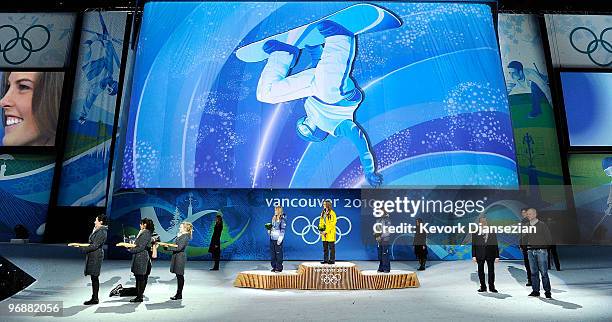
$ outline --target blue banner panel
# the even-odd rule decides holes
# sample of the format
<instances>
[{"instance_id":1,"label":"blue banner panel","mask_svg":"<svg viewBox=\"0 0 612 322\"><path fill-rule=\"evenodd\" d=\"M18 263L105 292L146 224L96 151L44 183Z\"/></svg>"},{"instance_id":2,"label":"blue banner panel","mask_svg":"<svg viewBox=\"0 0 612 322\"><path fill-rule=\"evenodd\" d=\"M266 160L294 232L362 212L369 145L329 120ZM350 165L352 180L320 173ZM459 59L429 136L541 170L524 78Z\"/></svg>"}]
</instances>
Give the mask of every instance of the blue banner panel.
<instances>
[{"instance_id":1,"label":"blue banner panel","mask_svg":"<svg viewBox=\"0 0 612 322\"><path fill-rule=\"evenodd\" d=\"M71 110L58 202L62 206L97 206L104 207L106 203L107 178L109 169L110 150L116 107L117 94L119 89L119 77L127 14L126 12L98 12L85 13L81 37L78 64Z\"/></svg>"},{"instance_id":2,"label":"blue banner panel","mask_svg":"<svg viewBox=\"0 0 612 322\"><path fill-rule=\"evenodd\" d=\"M137 55L124 156L122 186L128 188L353 188L376 186L429 185L468 185L513 186L517 184L514 144L505 86L490 7L484 4L312 2L148 2L145 8Z\"/></svg>"},{"instance_id":3,"label":"blue banner panel","mask_svg":"<svg viewBox=\"0 0 612 322\"><path fill-rule=\"evenodd\" d=\"M506 81L519 170L519 180L522 185L530 185L535 187L541 185L560 185L564 183L555 119L555 115L546 65L546 56L544 52L537 15L523 14L499 14L498 19L498 28L501 57ZM540 197L551 202L558 202L562 196L551 194L545 194ZM536 193L546 193L545 189Z\"/></svg>"}]
</instances>

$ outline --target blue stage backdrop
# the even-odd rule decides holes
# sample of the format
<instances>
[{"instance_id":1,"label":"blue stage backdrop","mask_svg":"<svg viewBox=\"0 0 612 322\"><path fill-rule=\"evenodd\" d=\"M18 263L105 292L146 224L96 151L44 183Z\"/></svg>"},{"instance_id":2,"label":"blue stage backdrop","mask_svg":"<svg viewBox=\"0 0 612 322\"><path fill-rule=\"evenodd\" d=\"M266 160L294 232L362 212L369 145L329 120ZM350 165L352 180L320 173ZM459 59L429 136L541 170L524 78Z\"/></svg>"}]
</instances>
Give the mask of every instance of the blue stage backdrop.
<instances>
[{"instance_id":1,"label":"blue stage backdrop","mask_svg":"<svg viewBox=\"0 0 612 322\"><path fill-rule=\"evenodd\" d=\"M140 218L150 218L154 220L155 230L164 241L170 241L176 236L180 222L185 220L193 222L195 231L187 253L191 259L209 259L208 247L214 224L215 216L219 210L223 215L224 227L221 239L224 259L259 260L268 259L269 239L264 226L271 221L273 213L273 204L280 199L290 202L285 208L288 218L284 250L286 258L299 259L319 259L321 251L321 242L318 236L316 227L310 227L313 220L317 226L322 203L326 198L359 199L359 190L334 190L330 191L316 190L288 191L252 190L241 189L221 190L208 189L188 190L146 189L116 193L113 197L111 213L111 246L122 240L122 235L136 235ZM359 216L361 209L353 207L349 208L339 203L337 211L340 234L338 242L339 258L354 260L376 258L376 249L366 248L361 240ZM125 250L111 247L111 258L126 258L130 256Z\"/></svg>"},{"instance_id":2,"label":"blue stage backdrop","mask_svg":"<svg viewBox=\"0 0 612 322\"><path fill-rule=\"evenodd\" d=\"M122 188L348 188L369 187L376 172L383 175L382 186L421 185L468 185L513 186L517 184L515 152L506 91L490 7L482 4L420 3L281 2L148 2L145 7L137 54L123 164ZM279 59L268 59L261 46L269 37L303 48L291 71ZM357 36L323 38L317 22L325 16ZM280 75L270 78L281 67ZM375 163L367 150L369 144Z\"/></svg>"},{"instance_id":3,"label":"blue stage backdrop","mask_svg":"<svg viewBox=\"0 0 612 322\"><path fill-rule=\"evenodd\" d=\"M39 242L43 239L54 170L54 164L55 156L51 154L45 155L7 154L0 154L0 242L7 242L14 237L14 226L22 225L30 232L30 241Z\"/></svg>"},{"instance_id":4,"label":"blue stage backdrop","mask_svg":"<svg viewBox=\"0 0 612 322\"><path fill-rule=\"evenodd\" d=\"M123 240L123 236L137 235L140 218L151 218L155 224L155 230L163 241L172 241L178 232L179 224L185 220L194 223L193 238L187 250L189 260L209 260L208 248L216 214L221 211L224 219L224 227L221 238L222 258L229 260L269 260L269 239L264 226L271 221L274 204L281 203L287 216L287 225L284 242L284 257L288 260L320 260L322 256L322 245L318 233L318 220L324 199L331 199L337 216L337 260L377 260L377 251L371 231L372 217L362 215L362 193L357 189L334 189L322 190L314 189L292 190L236 189L140 189L114 193L111 212L111 234L109 238L110 251L109 256L115 259L126 259L131 256L125 249L112 246ZM451 260L472 258L470 242L454 245L440 245L430 238L429 257L433 259ZM492 223L505 224L518 222L518 210L508 206L516 203L498 202L491 198L487 213ZM393 238L391 254L393 260L415 260L411 234L398 235ZM499 236L501 259L520 259L520 251L516 245L517 241L515 236ZM474 222L478 214L473 214L460 219L465 222ZM160 258L169 258L169 254L160 250Z\"/></svg>"}]
</instances>

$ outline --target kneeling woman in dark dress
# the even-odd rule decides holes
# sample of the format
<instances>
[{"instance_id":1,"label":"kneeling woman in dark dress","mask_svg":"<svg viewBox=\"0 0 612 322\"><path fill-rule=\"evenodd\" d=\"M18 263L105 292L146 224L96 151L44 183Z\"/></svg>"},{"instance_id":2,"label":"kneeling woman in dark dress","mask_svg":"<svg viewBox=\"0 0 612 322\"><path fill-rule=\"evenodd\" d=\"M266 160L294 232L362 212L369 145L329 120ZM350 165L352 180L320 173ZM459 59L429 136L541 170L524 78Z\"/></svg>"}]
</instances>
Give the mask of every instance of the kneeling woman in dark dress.
<instances>
[{"instance_id":1,"label":"kneeling woman in dark dress","mask_svg":"<svg viewBox=\"0 0 612 322\"><path fill-rule=\"evenodd\" d=\"M175 238L176 247L166 247L164 248L173 252L171 260L170 272L176 274L177 282L177 291L175 295L169 299L176 300L182 299L182 292L184 284L184 274L187 257L185 251L188 244L192 237L193 225L189 222L183 222L180 226L179 235Z\"/></svg>"},{"instance_id":2,"label":"kneeling woman in dark dress","mask_svg":"<svg viewBox=\"0 0 612 322\"><path fill-rule=\"evenodd\" d=\"M121 284L119 284L110 291L109 297L118 296L124 297L135 296L139 295L137 287L125 287ZM151 247L147 249L148 254L150 259L157 259L157 249L159 245L160 237L157 233L153 232L151 235ZM120 243L116 246L123 246L128 248L135 247L135 244ZM145 287L151 270L151 265L149 265L145 279ZM153 227L153 224L151 220L151 227Z\"/></svg>"},{"instance_id":3,"label":"kneeling woman in dark dress","mask_svg":"<svg viewBox=\"0 0 612 322\"><path fill-rule=\"evenodd\" d=\"M128 251L133 254L132 257L132 261L131 272L135 275L136 283L136 289L137 293L136 297L130 300L130 302L142 302L147 282L147 278L151 271L151 257L149 252L152 247L152 236L154 229L154 225L151 219L145 218L140 221L140 230L133 245L129 246L123 243L119 244L127 247Z\"/></svg>"}]
</instances>

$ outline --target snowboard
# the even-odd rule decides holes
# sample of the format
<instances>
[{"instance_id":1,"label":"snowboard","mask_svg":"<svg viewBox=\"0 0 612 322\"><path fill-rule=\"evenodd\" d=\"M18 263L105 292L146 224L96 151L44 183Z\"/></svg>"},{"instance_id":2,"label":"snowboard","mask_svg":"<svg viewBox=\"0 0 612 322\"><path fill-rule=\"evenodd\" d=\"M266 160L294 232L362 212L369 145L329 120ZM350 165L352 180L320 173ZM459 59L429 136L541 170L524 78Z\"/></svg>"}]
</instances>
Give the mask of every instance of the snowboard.
<instances>
[{"instance_id":1,"label":"snowboard","mask_svg":"<svg viewBox=\"0 0 612 322\"><path fill-rule=\"evenodd\" d=\"M340 24L355 35L380 31L396 28L402 25L401 20L391 12L383 8L370 4L356 4L324 17L320 19L279 34L274 35L238 48L235 53L237 58L245 62L258 62L267 59L269 55L263 51L263 45L268 41L272 39L287 43L302 49L306 46L312 46L324 44L325 40L316 27L318 23L324 20L330 20Z\"/></svg>"}]
</instances>

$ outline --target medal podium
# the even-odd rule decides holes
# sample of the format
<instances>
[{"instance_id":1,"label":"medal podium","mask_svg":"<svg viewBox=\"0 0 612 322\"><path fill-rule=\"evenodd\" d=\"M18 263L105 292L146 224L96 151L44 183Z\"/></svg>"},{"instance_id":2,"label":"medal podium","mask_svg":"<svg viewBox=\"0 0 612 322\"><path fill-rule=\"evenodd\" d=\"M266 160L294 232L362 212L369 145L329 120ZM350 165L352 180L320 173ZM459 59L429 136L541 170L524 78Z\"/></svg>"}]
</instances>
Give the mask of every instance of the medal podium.
<instances>
[{"instance_id":1,"label":"medal podium","mask_svg":"<svg viewBox=\"0 0 612 322\"><path fill-rule=\"evenodd\" d=\"M266 289L291 289L314 290L349 290L368 289L372 290L381 289L415 288L420 286L416 273L409 271L393 270L389 273L382 273L372 270L361 271L356 264L349 262L337 262L333 264L321 264L317 262L305 262L300 264L297 270L285 270L279 273L257 270L240 272L233 283L235 287Z\"/></svg>"}]
</instances>

